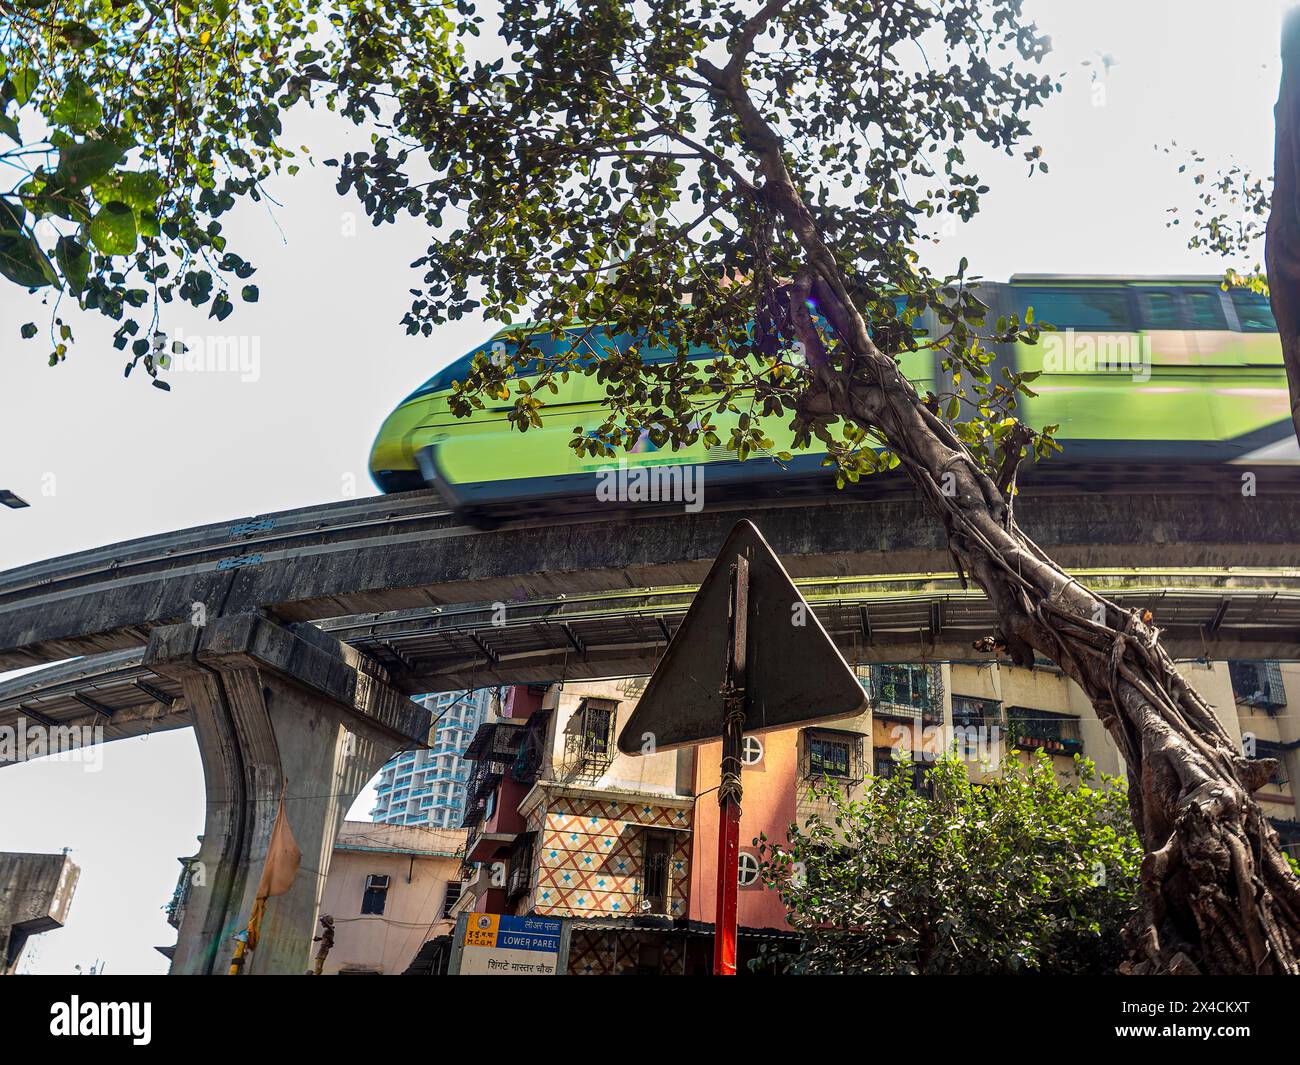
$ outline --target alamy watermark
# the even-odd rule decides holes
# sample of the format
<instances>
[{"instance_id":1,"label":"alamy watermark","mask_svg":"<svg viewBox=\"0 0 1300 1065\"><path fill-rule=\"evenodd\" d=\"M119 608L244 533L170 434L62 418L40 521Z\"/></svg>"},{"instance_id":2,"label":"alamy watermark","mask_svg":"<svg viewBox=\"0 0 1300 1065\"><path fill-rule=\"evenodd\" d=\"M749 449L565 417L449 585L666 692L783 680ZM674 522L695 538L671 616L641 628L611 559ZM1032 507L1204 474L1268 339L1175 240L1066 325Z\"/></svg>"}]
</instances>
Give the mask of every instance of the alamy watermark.
<instances>
[{"instance_id":1,"label":"alamy watermark","mask_svg":"<svg viewBox=\"0 0 1300 1065\"><path fill-rule=\"evenodd\" d=\"M597 469L596 499L601 502L640 503L663 502L682 503L685 513L698 513L703 508L704 468L698 465L662 465L629 467L626 459L620 458L617 466Z\"/></svg>"},{"instance_id":2,"label":"alamy watermark","mask_svg":"<svg viewBox=\"0 0 1300 1065\"><path fill-rule=\"evenodd\" d=\"M1043 371L1049 373L1110 373L1129 374L1136 383L1145 383L1151 379L1151 348L1149 336L1137 334L1076 333L1073 328L1042 334L1043 358Z\"/></svg>"},{"instance_id":3,"label":"alamy watermark","mask_svg":"<svg viewBox=\"0 0 1300 1065\"><path fill-rule=\"evenodd\" d=\"M238 374L240 382L251 383L258 381L261 375L260 335L221 335L186 334L178 327L172 336L161 333L155 335L155 357L169 374L183 373Z\"/></svg>"},{"instance_id":4,"label":"alamy watermark","mask_svg":"<svg viewBox=\"0 0 1300 1065\"><path fill-rule=\"evenodd\" d=\"M88 772L98 772L102 767L104 732L103 725L46 725L20 716L13 725L0 725L0 764L21 762L39 758L83 764Z\"/></svg>"},{"instance_id":5,"label":"alamy watermark","mask_svg":"<svg viewBox=\"0 0 1300 1065\"><path fill-rule=\"evenodd\" d=\"M893 741L891 757L896 761L936 761L946 753L964 761L997 770L1002 760L1002 728L997 725L894 725L891 730Z\"/></svg>"}]
</instances>

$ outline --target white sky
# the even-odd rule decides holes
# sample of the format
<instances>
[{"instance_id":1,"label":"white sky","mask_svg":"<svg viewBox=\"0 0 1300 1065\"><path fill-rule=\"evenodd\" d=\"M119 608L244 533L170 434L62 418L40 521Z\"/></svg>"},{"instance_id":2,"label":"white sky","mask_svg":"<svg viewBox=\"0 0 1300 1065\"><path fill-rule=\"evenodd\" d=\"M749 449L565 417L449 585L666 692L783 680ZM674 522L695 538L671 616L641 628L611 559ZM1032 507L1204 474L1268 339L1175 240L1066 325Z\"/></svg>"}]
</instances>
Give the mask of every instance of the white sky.
<instances>
[{"instance_id":1,"label":"white sky","mask_svg":"<svg viewBox=\"0 0 1300 1065\"><path fill-rule=\"evenodd\" d=\"M406 337L398 323L417 278L406 265L424 249L425 233L417 222L371 229L354 202L336 196L331 171L321 168L272 185L281 207L242 206L225 225L231 246L257 264L261 298L211 330L200 312L176 308L167 328L255 338L261 360L257 380L241 382L239 373L176 376L170 395L121 376L125 356L111 348L110 331L89 315L73 318L78 341L67 364L50 370L38 345L17 340L19 325L45 311L10 284L0 285L0 483L33 503L27 511L0 510L0 569L119 540L374 492L365 467L374 432L393 405L438 367L482 340L489 328L480 322L451 323L428 340ZM933 266L951 267L965 254L973 271L995 280L1016 272L1171 273L1212 272L1218 265L1184 248L1185 231L1165 229L1166 207L1190 202L1188 181L1157 145L1197 146L1212 159L1234 157L1264 174L1270 171L1278 28L1285 0L1243 0L1231 5L1199 0L1031 0L1026 4L1055 43L1049 69L1068 71L1066 92L1035 118L1051 173L1026 180L1026 164L995 158L981 173L993 188L980 215L931 255ZM190 731L109 744L97 774L72 764L34 763L0 771L0 850L56 851L69 846L83 874L67 928L32 939L24 969L65 973L105 958L109 973L166 971L153 946L175 941L161 911L175 884L178 856L192 854L204 819L201 769ZM304 116L289 124L288 142L314 141L320 159L362 144L326 117ZM1089 77L1102 53L1116 61L1105 77L1105 106L1095 106ZM353 817L368 815L368 794L354 808Z\"/></svg>"}]
</instances>

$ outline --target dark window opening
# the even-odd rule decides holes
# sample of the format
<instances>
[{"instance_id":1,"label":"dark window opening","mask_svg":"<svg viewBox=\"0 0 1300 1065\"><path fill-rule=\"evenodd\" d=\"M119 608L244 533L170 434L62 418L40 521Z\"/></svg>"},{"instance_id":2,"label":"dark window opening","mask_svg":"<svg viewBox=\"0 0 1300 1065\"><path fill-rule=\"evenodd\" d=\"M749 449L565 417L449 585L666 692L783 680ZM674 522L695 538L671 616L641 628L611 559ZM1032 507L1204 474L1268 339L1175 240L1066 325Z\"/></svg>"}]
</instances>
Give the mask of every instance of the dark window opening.
<instances>
[{"instance_id":1,"label":"dark window opening","mask_svg":"<svg viewBox=\"0 0 1300 1065\"><path fill-rule=\"evenodd\" d=\"M877 778L888 780L900 775L910 774L910 783L912 791L916 794L928 798L933 798L933 787L928 776L928 767L909 752L893 747L878 747L873 749L873 773Z\"/></svg>"},{"instance_id":2,"label":"dark window opening","mask_svg":"<svg viewBox=\"0 0 1300 1065\"><path fill-rule=\"evenodd\" d=\"M531 870L533 851L533 833L522 833L512 844L509 860L509 871L506 895L508 901L512 901L527 893L531 885Z\"/></svg>"},{"instance_id":3,"label":"dark window opening","mask_svg":"<svg viewBox=\"0 0 1300 1065\"><path fill-rule=\"evenodd\" d=\"M606 755L612 741L613 712L608 709L589 705L585 710L582 726L583 746L585 751L597 756Z\"/></svg>"},{"instance_id":4,"label":"dark window opening","mask_svg":"<svg viewBox=\"0 0 1300 1065\"><path fill-rule=\"evenodd\" d=\"M1013 746L1023 750L1041 749L1053 754L1063 754L1072 755L1083 750L1080 720L1077 716L1062 714L1020 706L1013 706L1008 709L1008 726Z\"/></svg>"},{"instance_id":5,"label":"dark window opening","mask_svg":"<svg viewBox=\"0 0 1300 1065\"><path fill-rule=\"evenodd\" d=\"M822 737L808 737L809 755L809 767L812 774L845 778L850 777L851 755L849 743Z\"/></svg>"},{"instance_id":6,"label":"dark window opening","mask_svg":"<svg viewBox=\"0 0 1300 1065\"><path fill-rule=\"evenodd\" d=\"M361 915L381 915L385 912L386 898L389 887L389 875L374 874L368 876L366 880L361 909Z\"/></svg>"},{"instance_id":7,"label":"dark window opening","mask_svg":"<svg viewBox=\"0 0 1300 1065\"><path fill-rule=\"evenodd\" d=\"M665 833L651 832L646 834L644 849L644 898L647 904L647 913L664 914L668 913L669 877L669 868L671 845L669 837Z\"/></svg>"},{"instance_id":8,"label":"dark window opening","mask_svg":"<svg viewBox=\"0 0 1300 1065\"><path fill-rule=\"evenodd\" d=\"M1279 664L1275 661L1252 662L1248 661L1229 661L1229 674L1234 696L1237 702L1248 706L1262 708L1270 714L1288 705Z\"/></svg>"},{"instance_id":9,"label":"dark window opening","mask_svg":"<svg viewBox=\"0 0 1300 1065\"><path fill-rule=\"evenodd\" d=\"M450 917L452 909L456 904L461 896L463 889L463 883L458 880L448 882L444 899L442 914L444 918Z\"/></svg>"},{"instance_id":10,"label":"dark window opening","mask_svg":"<svg viewBox=\"0 0 1300 1065\"><path fill-rule=\"evenodd\" d=\"M1001 704L996 700L954 694L952 698L952 723L954 727L968 728L975 727L990 727L1001 723Z\"/></svg>"}]
</instances>

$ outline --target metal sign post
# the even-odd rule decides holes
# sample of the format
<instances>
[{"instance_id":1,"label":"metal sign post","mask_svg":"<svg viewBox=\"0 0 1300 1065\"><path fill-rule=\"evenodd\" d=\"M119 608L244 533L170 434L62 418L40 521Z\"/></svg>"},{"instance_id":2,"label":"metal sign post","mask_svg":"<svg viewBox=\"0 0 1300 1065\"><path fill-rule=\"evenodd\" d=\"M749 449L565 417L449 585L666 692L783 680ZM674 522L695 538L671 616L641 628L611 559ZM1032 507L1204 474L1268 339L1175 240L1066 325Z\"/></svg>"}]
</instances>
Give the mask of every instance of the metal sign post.
<instances>
[{"instance_id":1,"label":"metal sign post","mask_svg":"<svg viewBox=\"0 0 1300 1065\"><path fill-rule=\"evenodd\" d=\"M731 584L728 606L728 643L723 687L722 753L720 769L718 858L714 948L714 975L736 975L736 950L739 871L738 867L741 800L743 795L741 747L747 712L747 644L749 628L749 562L739 554L730 566Z\"/></svg>"},{"instance_id":2,"label":"metal sign post","mask_svg":"<svg viewBox=\"0 0 1300 1065\"><path fill-rule=\"evenodd\" d=\"M630 756L721 740L714 960L714 974L736 975L743 735L793 727L860 714L867 704L864 689L763 537L750 521L740 521L732 530L619 737L618 748Z\"/></svg>"}]
</instances>

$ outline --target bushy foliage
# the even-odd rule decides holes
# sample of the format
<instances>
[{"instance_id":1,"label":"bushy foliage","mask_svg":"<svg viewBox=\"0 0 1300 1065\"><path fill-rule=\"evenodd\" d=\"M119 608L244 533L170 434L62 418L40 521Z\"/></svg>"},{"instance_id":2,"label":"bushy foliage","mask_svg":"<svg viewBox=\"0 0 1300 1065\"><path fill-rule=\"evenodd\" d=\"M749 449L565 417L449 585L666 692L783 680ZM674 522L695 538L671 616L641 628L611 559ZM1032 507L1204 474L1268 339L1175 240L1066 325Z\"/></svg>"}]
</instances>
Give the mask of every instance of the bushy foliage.
<instances>
[{"instance_id":1,"label":"bushy foliage","mask_svg":"<svg viewBox=\"0 0 1300 1065\"><path fill-rule=\"evenodd\" d=\"M1118 779L1098 775L1091 761L1077 758L1074 779L1062 783L1049 756L1040 751L1026 763L1014 756L1007 758L998 777L972 784L963 762L948 756L927 769L925 794L918 793L908 772L868 780L859 800L833 790L823 794L834 813L791 828L785 846L762 839L762 878L788 905L791 923L803 933L802 951L795 955L767 954L758 961L799 973L942 974L1001 973L1109 973L1122 957L1121 929L1134 908L1142 850L1128 812L1126 789Z\"/></svg>"}]
</instances>

